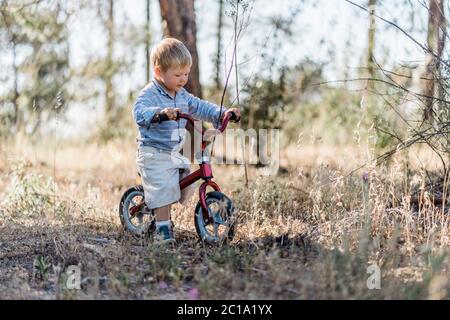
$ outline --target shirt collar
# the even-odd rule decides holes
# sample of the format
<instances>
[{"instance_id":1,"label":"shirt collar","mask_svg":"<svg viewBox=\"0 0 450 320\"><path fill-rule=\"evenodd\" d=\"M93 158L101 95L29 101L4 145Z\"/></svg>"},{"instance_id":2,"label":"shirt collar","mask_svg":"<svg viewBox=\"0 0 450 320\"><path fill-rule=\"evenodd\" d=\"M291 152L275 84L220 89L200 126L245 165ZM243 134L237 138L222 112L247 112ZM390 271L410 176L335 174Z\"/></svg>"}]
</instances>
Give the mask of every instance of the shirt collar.
<instances>
[{"instance_id":1,"label":"shirt collar","mask_svg":"<svg viewBox=\"0 0 450 320\"><path fill-rule=\"evenodd\" d=\"M152 80L152 83L160 93L165 95L172 99L174 99L166 90L154 77ZM175 97L177 94L178 93L175 93Z\"/></svg>"}]
</instances>

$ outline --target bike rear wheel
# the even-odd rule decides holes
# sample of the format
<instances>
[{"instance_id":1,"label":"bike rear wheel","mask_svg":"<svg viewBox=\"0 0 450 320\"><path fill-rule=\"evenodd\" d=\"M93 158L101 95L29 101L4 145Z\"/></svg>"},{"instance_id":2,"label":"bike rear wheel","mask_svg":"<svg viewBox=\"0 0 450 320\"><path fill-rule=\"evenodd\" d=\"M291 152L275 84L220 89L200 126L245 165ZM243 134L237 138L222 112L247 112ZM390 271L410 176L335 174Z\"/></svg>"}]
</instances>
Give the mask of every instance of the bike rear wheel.
<instances>
[{"instance_id":1,"label":"bike rear wheel","mask_svg":"<svg viewBox=\"0 0 450 320\"><path fill-rule=\"evenodd\" d=\"M146 234L154 225L154 219L153 210L150 210L145 203L144 190L141 184L128 189L122 196L119 207L119 217L122 225L125 230L133 234L141 236Z\"/></svg>"}]
</instances>

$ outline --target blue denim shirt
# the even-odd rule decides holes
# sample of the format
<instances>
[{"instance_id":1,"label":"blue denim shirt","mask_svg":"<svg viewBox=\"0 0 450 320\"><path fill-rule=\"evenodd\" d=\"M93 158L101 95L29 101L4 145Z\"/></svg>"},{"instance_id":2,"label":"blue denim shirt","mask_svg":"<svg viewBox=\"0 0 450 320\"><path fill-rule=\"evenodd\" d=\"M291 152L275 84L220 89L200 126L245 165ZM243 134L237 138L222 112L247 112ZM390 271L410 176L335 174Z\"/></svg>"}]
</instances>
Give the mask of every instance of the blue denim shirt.
<instances>
[{"instance_id":1,"label":"blue denim shirt","mask_svg":"<svg viewBox=\"0 0 450 320\"><path fill-rule=\"evenodd\" d=\"M137 138L138 147L143 146L149 146L160 149L170 151L177 151L181 150L185 138L186 132L185 128L187 120L181 119L178 121L167 121L160 123L150 123L155 114L165 108L179 108L182 113L186 113L197 119L212 122L215 128L218 122L220 111L220 107L212 103L200 99L191 94L183 88L176 93L175 97L170 96L162 85L159 84L156 80L152 80L140 93L133 107L133 116L139 130L139 135ZM227 110L223 106L222 114Z\"/></svg>"}]
</instances>

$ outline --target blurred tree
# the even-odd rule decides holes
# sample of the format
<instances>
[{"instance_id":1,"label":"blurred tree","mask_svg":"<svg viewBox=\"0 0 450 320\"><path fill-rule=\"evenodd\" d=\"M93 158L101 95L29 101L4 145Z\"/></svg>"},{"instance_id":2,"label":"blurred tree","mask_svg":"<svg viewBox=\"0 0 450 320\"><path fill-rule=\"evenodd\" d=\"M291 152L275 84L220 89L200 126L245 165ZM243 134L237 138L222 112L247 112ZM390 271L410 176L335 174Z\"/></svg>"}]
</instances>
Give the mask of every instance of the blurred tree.
<instances>
[{"instance_id":1,"label":"blurred tree","mask_svg":"<svg viewBox=\"0 0 450 320\"><path fill-rule=\"evenodd\" d=\"M51 119L52 115L59 113L65 109L65 85L70 77L69 68L69 47L66 24L68 15L64 8L64 3L57 1L51 3L43 1L26 2L22 1L9 1L5 0L0 2L0 24L1 36L6 38L6 46L2 40L2 51L9 52L12 56L12 65L4 67L5 73L9 68L12 75L12 88L6 89L5 96L1 97L4 105L0 111L1 122L8 127L7 131L14 133L25 130L32 135L44 123Z\"/></svg>"},{"instance_id":2,"label":"blurred tree","mask_svg":"<svg viewBox=\"0 0 450 320\"><path fill-rule=\"evenodd\" d=\"M376 13L377 0L369 0L368 7L369 5L370 20L369 24L368 41L368 45L367 62L369 78L374 79L376 77L374 57L375 41L375 30L376 32L375 23L375 11ZM369 81L367 86L371 87L373 82Z\"/></svg>"},{"instance_id":3,"label":"blurred tree","mask_svg":"<svg viewBox=\"0 0 450 320\"><path fill-rule=\"evenodd\" d=\"M271 15L267 18L263 20L263 24L271 26L271 36L267 38L259 55L261 59L261 72L253 77L242 90L244 94L244 99L240 102L243 109L243 118L248 120L243 124L250 128L279 128L282 114L285 106L289 101L291 96L287 89L286 82L286 75L289 69L286 65L286 60L280 53L281 50L273 50L273 48L277 48L281 49L286 42L292 41L293 35L292 27L294 22L300 11L301 5L293 5L288 16L275 16Z\"/></svg>"},{"instance_id":4,"label":"blurred tree","mask_svg":"<svg viewBox=\"0 0 450 320\"><path fill-rule=\"evenodd\" d=\"M442 60L442 55L444 50L446 37L446 22L444 10L444 0L429 0L428 17L428 24L427 41L429 52L426 59L426 69L424 77L425 79L423 92L425 96L424 117L425 120L431 122L436 118L434 108L436 92L437 86L434 84L440 79Z\"/></svg>"},{"instance_id":5,"label":"blurred tree","mask_svg":"<svg viewBox=\"0 0 450 320\"><path fill-rule=\"evenodd\" d=\"M200 82L199 69L199 65L196 38L196 26L195 15L194 0L159 0L161 15L163 22L163 31L165 37L173 37L178 39L184 43L192 56L192 65L189 80L185 87L187 90L196 96L202 98L202 90ZM189 122L186 127L191 137L191 141L186 141L185 146L191 145L187 150L191 150L190 159L193 160L195 151L194 148L194 129Z\"/></svg>"},{"instance_id":6,"label":"blurred tree","mask_svg":"<svg viewBox=\"0 0 450 320\"><path fill-rule=\"evenodd\" d=\"M215 67L215 76L214 80L216 88L216 90L220 90L222 86L221 84L221 80L220 76L221 70L222 48L222 44L223 22L223 18L224 2L223 0L219 0L218 22L217 29L217 47L216 56L214 61Z\"/></svg>"},{"instance_id":7,"label":"blurred tree","mask_svg":"<svg viewBox=\"0 0 450 320\"><path fill-rule=\"evenodd\" d=\"M134 25L121 6L121 2L114 0L103 1L99 0L95 2L87 2L84 9L88 11L97 10L97 17L104 29L106 40L106 44L101 53L94 56L86 61L85 65L78 70L79 79L97 84L94 90L91 94L96 96L101 95L104 97L104 120L98 130L99 138L103 141L107 141L115 137L125 135L128 129L125 126L126 119L130 119L127 107L134 101L132 92L136 91L137 89L129 87L127 93L122 86L114 84L121 79L128 77L134 72L133 67L136 63L136 58L141 50L146 47L149 37L147 22L142 25ZM99 79L104 86L98 86ZM126 50L122 50L125 46ZM143 29L147 31L142 32Z\"/></svg>"},{"instance_id":8,"label":"blurred tree","mask_svg":"<svg viewBox=\"0 0 450 320\"><path fill-rule=\"evenodd\" d=\"M145 40L144 38L146 57L145 56L146 66L146 83L150 83L150 67L151 69L150 60L150 36L151 32L150 15L150 4L151 4L150 0L146 0L146 31Z\"/></svg>"},{"instance_id":9,"label":"blurred tree","mask_svg":"<svg viewBox=\"0 0 450 320\"><path fill-rule=\"evenodd\" d=\"M194 0L159 0L160 8L163 21L164 36L177 38L185 44L192 56L192 66L189 80L185 88L190 92L198 97L202 98L202 90L199 77L199 68L196 38L196 26L195 15Z\"/></svg>"},{"instance_id":10,"label":"blurred tree","mask_svg":"<svg viewBox=\"0 0 450 320\"><path fill-rule=\"evenodd\" d=\"M257 130L261 128L282 128L286 119L284 114L293 108L297 108L304 102L318 98L320 88L312 86L314 84L323 81L323 65L316 63L309 59L305 59L293 67L282 66L281 69L274 73L279 74L278 78L269 78L258 75L243 89L244 98L241 102L244 111L243 122L244 126L250 128Z\"/></svg>"},{"instance_id":11,"label":"blurred tree","mask_svg":"<svg viewBox=\"0 0 450 320\"><path fill-rule=\"evenodd\" d=\"M108 0L108 7L107 5L108 15L105 24L107 32L107 48L106 65L106 69L103 78L105 82L105 112L107 121L107 125L113 124L116 119L114 113L116 112L115 107L115 94L113 84L114 69L113 62L114 47L115 37L114 14L114 0Z\"/></svg>"}]
</instances>

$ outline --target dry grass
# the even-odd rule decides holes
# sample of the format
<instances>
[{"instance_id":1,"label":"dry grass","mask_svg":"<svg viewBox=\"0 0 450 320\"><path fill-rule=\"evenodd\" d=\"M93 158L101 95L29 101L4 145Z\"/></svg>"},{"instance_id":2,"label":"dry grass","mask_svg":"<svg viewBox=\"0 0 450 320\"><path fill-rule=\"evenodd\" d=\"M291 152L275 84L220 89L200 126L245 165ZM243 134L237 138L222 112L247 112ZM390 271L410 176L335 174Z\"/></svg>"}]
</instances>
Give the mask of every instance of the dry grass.
<instances>
[{"instance_id":1,"label":"dry grass","mask_svg":"<svg viewBox=\"0 0 450 320\"><path fill-rule=\"evenodd\" d=\"M216 180L236 203L239 219L238 232L233 242L215 248L198 242L193 221L194 200L188 207L174 207L175 230L178 246L172 249L156 247L148 239L138 239L122 232L118 215L118 205L122 192L135 181L134 146L122 141L115 141L105 145L78 145L44 142L38 147L23 141L1 146L0 175L0 298L39 299L151 299L155 298L250 299L336 299L375 298L390 299L449 298L449 214L429 202L419 208L411 208L408 198L412 190L422 184L425 178L418 169L422 163L408 158L409 170L405 167L407 157L400 155L387 167L368 168L368 180L363 181L360 173L347 177L346 173L366 159L365 151L355 147L298 146L285 149L282 154L282 165L288 172L275 177L258 177L252 167L250 188L243 187L242 169L231 166L214 166ZM82 279L81 290L67 290L64 285L67 278L65 271L69 265L80 265ZM367 289L367 267L374 264L381 268L381 290ZM426 160L428 168L437 163L434 158Z\"/></svg>"}]
</instances>

